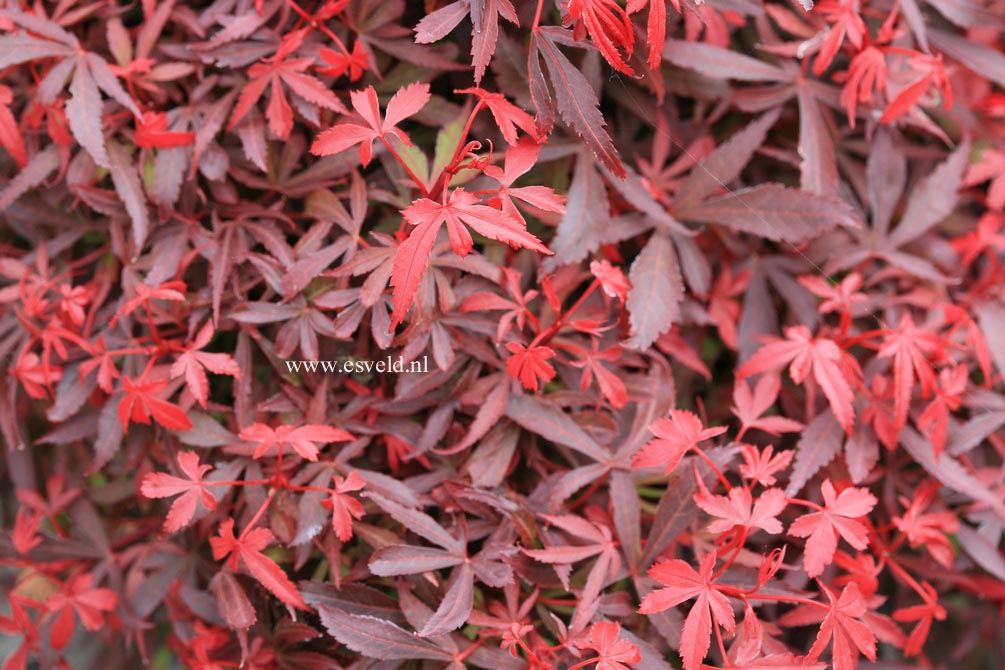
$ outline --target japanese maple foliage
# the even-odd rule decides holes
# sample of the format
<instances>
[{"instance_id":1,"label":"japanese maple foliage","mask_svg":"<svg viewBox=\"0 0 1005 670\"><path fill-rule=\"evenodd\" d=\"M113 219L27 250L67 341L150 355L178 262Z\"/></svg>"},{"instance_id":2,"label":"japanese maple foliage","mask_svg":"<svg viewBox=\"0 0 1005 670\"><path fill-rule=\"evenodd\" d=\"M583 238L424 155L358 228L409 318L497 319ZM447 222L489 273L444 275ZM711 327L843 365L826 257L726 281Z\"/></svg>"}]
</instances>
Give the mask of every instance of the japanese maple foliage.
<instances>
[{"instance_id":1,"label":"japanese maple foliage","mask_svg":"<svg viewBox=\"0 0 1005 670\"><path fill-rule=\"evenodd\" d=\"M47 668L647 670L1001 668L1005 599L1005 0L430 0L0 1L0 355L8 370L0 385L0 670ZM332 371L300 362L391 359L425 363L423 372Z\"/></svg>"}]
</instances>

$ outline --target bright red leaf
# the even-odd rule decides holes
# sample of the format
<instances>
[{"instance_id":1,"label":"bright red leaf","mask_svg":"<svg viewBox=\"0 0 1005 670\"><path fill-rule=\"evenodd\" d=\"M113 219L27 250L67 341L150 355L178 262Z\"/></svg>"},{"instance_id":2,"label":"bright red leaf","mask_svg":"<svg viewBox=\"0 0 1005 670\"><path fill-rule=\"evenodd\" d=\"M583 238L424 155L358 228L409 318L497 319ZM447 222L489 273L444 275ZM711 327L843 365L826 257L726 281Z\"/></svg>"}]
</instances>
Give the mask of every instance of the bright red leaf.
<instances>
[{"instance_id":1,"label":"bright red leaf","mask_svg":"<svg viewBox=\"0 0 1005 670\"><path fill-rule=\"evenodd\" d=\"M200 465L198 455L192 451L179 452L177 457L178 465L185 477L178 477L164 473L149 473L145 476L141 485L141 493L148 498L166 498L181 494L173 503L165 521L164 528L169 532L175 532L189 524L196 510L197 502L201 503L206 510L215 510L218 502L203 482L205 474L213 468L209 465Z\"/></svg>"}]
</instances>

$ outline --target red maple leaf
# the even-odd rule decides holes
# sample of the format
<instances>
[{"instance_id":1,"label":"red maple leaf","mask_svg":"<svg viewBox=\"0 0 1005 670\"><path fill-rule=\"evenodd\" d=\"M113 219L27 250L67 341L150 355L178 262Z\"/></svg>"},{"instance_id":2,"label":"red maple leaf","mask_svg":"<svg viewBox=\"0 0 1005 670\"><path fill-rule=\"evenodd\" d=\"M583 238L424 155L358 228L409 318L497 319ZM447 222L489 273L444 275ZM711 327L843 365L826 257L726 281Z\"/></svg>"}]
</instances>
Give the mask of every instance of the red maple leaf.
<instances>
[{"instance_id":1,"label":"red maple leaf","mask_svg":"<svg viewBox=\"0 0 1005 670\"><path fill-rule=\"evenodd\" d=\"M41 514L32 512L25 508L19 508L16 513L13 530L10 534L11 542L17 552L23 556L28 554L31 550L42 542L42 538L37 535L39 524L42 518Z\"/></svg>"},{"instance_id":2,"label":"red maple leaf","mask_svg":"<svg viewBox=\"0 0 1005 670\"><path fill-rule=\"evenodd\" d=\"M935 396L919 417L917 423L918 429L928 434L937 462L940 458L946 443L948 428L949 413L958 409L962 403L962 396L965 391L969 381L969 369L964 365L956 365L940 370L937 383L935 387Z\"/></svg>"},{"instance_id":3,"label":"red maple leaf","mask_svg":"<svg viewBox=\"0 0 1005 670\"><path fill-rule=\"evenodd\" d=\"M475 95L483 106L488 108L501 133L508 144L515 147L518 143L517 127L522 130L533 138L538 138L537 129L533 118L525 111L507 100L502 94L490 92L478 87L454 90L454 94L468 94ZM536 146L538 142L532 142Z\"/></svg>"},{"instance_id":4,"label":"red maple leaf","mask_svg":"<svg viewBox=\"0 0 1005 670\"><path fill-rule=\"evenodd\" d=\"M621 345L614 345L603 350L599 350L599 341L595 337L591 339L591 347L590 351L580 350L582 359L571 361L572 366L583 369L580 384L580 390L585 392L590 386L595 376L603 397L615 408L619 409L625 406L628 401L627 388L621 378L602 364L601 362L614 363L621 358Z\"/></svg>"},{"instance_id":5,"label":"red maple leaf","mask_svg":"<svg viewBox=\"0 0 1005 670\"><path fill-rule=\"evenodd\" d=\"M94 632L101 629L104 623L102 612L114 611L119 601L115 592L110 589L93 587L94 576L90 573L81 573L72 577L50 596L45 604L47 610L55 616L51 631L51 643L54 649L64 649L69 642L75 629L74 614L78 617L86 630Z\"/></svg>"},{"instance_id":6,"label":"red maple leaf","mask_svg":"<svg viewBox=\"0 0 1005 670\"><path fill-rule=\"evenodd\" d=\"M955 512L944 510L927 511L935 499L940 487L939 482L930 480L921 484L910 499L902 496L898 500L906 508L903 515L894 516L892 520L896 528L906 536L912 549L922 547L941 565L948 569L952 567L954 556L953 544L947 535L954 535L959 531L960 523Z\"/></svg>"},{"instance_id":7,"label":"red maple leaf","mask_svg":"<svg viewBox=\"0 0 1005 670\"><path fill-rule=\"evenodd\" d=\"M687 410L671 410L669 418L658 419L650 425L650 429L657 438L645 444L633 458L633 467L642 468L664 465L666 473L671 473L688 450L697 448L699 442L718 436L727 431L726 427L705 428L697 415Z\"/></svg>"},{"instance_id":8,"label":"red maple leaf","mask_svg":"<svg viewBox=\"0 0 1005 670\"><path fill-rule=\"evenodd\" d=\"M19 166L23 168L27 163L27 154L22 135L15 118L10 109L13 99L13 94L8 86L0 85L0 146L3 146Z\"/></svg>"},{"instance_id":9,"label":"red maple leaf","mask_svg":"<svg viewBox=\"0 0 1005 670\"><path fill-rule=\"evenodd\" d=\"M421 278L427 267L434 243L442 225L446 224L450 244L455 253L464 257L473 249L473 240L467 227L488 238L509 244L515 248L528 248L548 255L553 254L540 240L526 231L526 226L510 214L482 204L477 196L458 187L439 203L423 197L401 212L406 220L415 227L396 253L391 279L394 308L391 319L393 327L402 321L418 289Z\"/></svg>"},{"instance_id":10,"label":"red maple leaf","mask_svg":"<svg viewBox=\"0 0 1005 670\"><path fill-rule=\"evenodd\" d=\"M630 76L634 76L634 72L625 59L631 57L634 49L634 30L630 19L624 10L613 0L567 0L565 7L567 14L566 25L574 25L574 35L577 40L582 39L584 32L588 34L610 65L616 70ZM626 52L624 58L619 50Z\"/></svg>"},{"instance_id":11,"label":"red maple leaf","mask_svg":"<svg viewBox=\"0 0 1005 670\"><path fill-rule=\"evenodd\" d=\"M845 363L852 363L836 342L828 338L814 337L807 327L800 325L784 328L785 338L770 337L766 339L767 343L745 362L738 371L738 382L762 372L776 372L788 366L790 375L794 382L802 383L811 371L816 381L827 398L835 416L849 435L854 425L853 392L846 376L850 371Z\"/></svg>"},{"instance_id":12,"label":"red maple leaf","mask_svg":"<svg viewBox=\"0 0 1005 670\"><path fill-rule=\"evenodd\" d=\"M607 621L599 621L590 627L587 640L581 646L598 652L596 657L577 663L573 668L592 663L597 661L596 670L629 670L628 665L641 662L641 653L637 646L633 644L628 640L620 638L621 628L620 624Z\"/></svg>"},{"instance_id":13,"label":"red maple leaf","mask_svg":"<svg viewBox=\"0 0 1005 670\"><path fill-rule=\"evenodd\" d=\"M928 637L933 620L944 621L948 615L944 607L938 604L938 595L934 588L927 582L921 582L923 604L908 607L897 610L892 615L894 620L902 622L917 622L908 637L904 647L904 653L908 656L918 655L922 652L924 644Z\"/></svg>"},{"instance_id":14,"label":"red maple leaf","mask_svg":"<svg viewBox=\"0 0 1005 670\"><path fill-rule=\"evenodd\" d=\"M742 450L743 464L740 465L740 474L747 479L765 486L773 486L776 482L774 475L788 467L796 453L792 450L785 450L774 455L774 447L770 445L762 449L750 444L744 444Z\"/></svg>"},{"instance_id":15,"label":"red maple leaf","mask_svg":"<svg viewBox=\"0 0 1005 670\"><path fill-rule=\"evenodd\" d=\"M237 538L234 534L234 520L230 518L220 524L219 535L209 539L214 560L221 560L229 556L228 562L232 570L237 570L239 564L243 564L255 579L287 605L300 609L309 609L302 596L283 570L272 560L260 553L276 539L271 531L265 528L248 528Z\"/></svg>"},{"instance_id":16,"label":"red maple leaf","mask_svg":"<svg viewBox=\"0 0 1005 670\"><path fill-rule=\"evenodd\" d=\"M123 387L123 395L118 408L118 416L123 428L127 428L130 421L150 425L152 418L169 430L190 430L193 425L186 413L178 406L156 396L165 389L168 384L167 380L145 381L141 378L135 382L125 375L122 379Z\"/></svg>"},{"instance_id":17,"label":"red maple leaf","mask_svg":"<svg viewBox=\"0 0 1005 670\"><path fill-rule=\"evenodd\" d=\"M933 85L942 94L944 109L952 108L953 100L951 84L944 68L942 54L931 55L896 47L886 47L887 52L908 56L908 66L922 74L901 90L891 102L880 118L879 123L890 123L908 113L912 108Z\"/></svg>"},{"instance_id":18,"label":"red maple leaf","mask_svg":"<svg viewBox=\"0 0 1005 670\"><path fill-rule=\"evenodd\" d=\"M987 148L982 151L978 160L968 168L964 182L965 186L971 187L986 181L990 181L987 191L986 204L989 209L1001 211L1005 206L1005 151L993 148Z\"/></svg>"},{"instance_id":19,"label":"red maple leaf","mask_svg":"<svg viewBox=\"0 0 1005 670\"><path fill-rule=\"evenodd\" d=\"M348 72L351 82L356 82L361 78L364 72L370 70L369 55L361 40L357 40L349 53L341 53L325 48L318 48L318 54L330 67L316 69L319 73L337 78Z\"/></svg>"},{"instance_id":20,"label":"red maple leaf","mask_svg":"<svg viewBox=\"0 0 1005 670\"><path fill-rule=\"evenodd\" d=\"M745 532L751 532L758 528L772 534L782 533L782 526L776 517L784 510L787 504L787 498L781 489L773 488L763 491L755 502L749 489L742 486L733 487L728 493L728 497L713 495L707 490L703 481L698 477L699 491L694 497L694 502L706 512L717 519L710 524L709 531L718 535L739 527Z\"/></svg>"},{"instance_id":21,"label":"red maple leaf","mask_svg":"<svg viewBox=\"0 0 1005 670\"><path fill-rule=\"evenodd\" d=\"M499 182L500 186L495 197L490 200L489 204L513 216L525 228L526 222L516 205L515 200L541 211L565 214L566 197L556 194L553 188L540 185L513 187L513 183L532 168L537 163L540 147L533 139L524 138L507 149L503 170L494 165L488 165L483 169L484 174Z\"/></svg>"},{"instance_id":22,"label":"red maple leaf","mask_svg":"<svg viewBox=\"0 0 1005 670\"><path fill-rule=\"evenodd\" d=\"M804 555L804 566L808 575L813 578L822 574L824 567L832 562L837 546L839 535L857 549L864 550L868 545L867 528L857 519L868 514L877 503L877 499L864 488L848 488L837 494L833 485L829 479L823 482L821 489L824 500L824 507L819 511L804 515L792 523L789 529L789 534L799 537L807 538Z\"/></svg>"},{"instance_id":23,"label":"red maple leaf","mask_svg":"<svg viewBox=\"0 0 1005 670\"><path fill-rule=\"evenodd\" d=\"M200 465L198 456L195 452L185 451L179 453L177 457L179 467L187 478L183 478L165 473L149 473L145 476L141 485L141 493L148 498L164 498L182 494L172 505L165 521L164 528L169 532L175 532L188 524L195 512L198 501L208 510L214 510L218 502L204 485L204 475L213 467L209 465Z\"/></svg>"},{"instance_id":24,"label":"red maple leaf","mask_svg":"<svg viewBox=\"0 0 1005 670\"><path fill-rule=\"evenodd\" d=\"M657 70L661 62L666 38L666 29L667 21L665 0L629 0L626 7L627 14L631 15L640 11L644 5L649 4L649 13L647 23L647 43L649 52L647 62L648 67L652 70ZM677 12L681 12L680 0L671 0Z\"/></svg>"},{"instance_id":25,"label":"red maple leaf","mask_svg":"<svg viewBox=\"0 0 1005 670\"><path fill-rule=\"evenodd\" d=\"M556 373L553 367L547 361L555 356L554 351L549 347L538 345L527 347L517 342L509 342L506 347L513 354L506 362L507 372L515 379L519 379L524 387L533 391L537 391L541 382L547 383L553 379Z\"/></svg>"},{"instance_id":26,"label":"red maple leaf","mask_svg":"<svg viewBox=\"0 0 1005 670\"><path fill-rule=\"evenodd\" d=\"M184 132L168 131L168 120L166 114L161 112L147 111L142 117L136 119L136 130L133 135L133 142L138 148L149 149L157 148L161 149L185 146L192 144L195 139L195 134L190 132Z\"/></svg>"},{"instance_id":27,"label":"red maple leaf","mask_svg":"<svg viewBox=\"0 0 1005 670\"><path fill-rule=\"evenodd\" d=\"M995 252L1005 252L1005 232L1003 228L1005 218L1000 211L987 211L978 221L976 228L967 232L961 236L950 240L950 244L962 256L961 263L963 267L969 267L982 254L986 253L990 257L994 257ZM1001 184L1001 193L998 197L1003 203L998 205L998 209L1005 209L1005 171L989 188L989 193L997 184ZM991 202L989 194L989 206Z\"/></svg>"},{"instance_id":28,"label":"red maple leaf","mask_svg":"<svg viewBox=\"0 0 1005 670\"><path fill-rule=\"evenodd\" d=\"M67 488L67 479L65 475L58 473L49 477L46 482L46 498L44 499L34 489L17 489L15 493L18 500L24 507L32 510L41 517L46 517L57 531L60 532L60 523L58 517L66 507L80 496L82 491L79 487Z\"/></svg>"},{"instance_id":29,"label":"red maple leaf","mask_svg":"<svg viewBox=\"0 0 1005 670\"><path fill-rule=\"evenodd\" d=\"M38 633L37 626L28 613L26 605L35 603L13 592L10 592L7 597L10 608L10 617L0 615L0 632L6 636L22 635L22 642L11 651L4 663L3 670L27 670L29 653L38 646Z\"/></svg>"},{"instance_id":30,"label":"red maple leaf","mask_svg":"<svg viewBox=\"0 0 1005 670\"><path fill-rule=\"evenodd\" d=\"M599 282L602 289L606 295L612 298L616 298L623 303L626 301L628 292L631 288L630 282L624 274L621 268L615 266L606 260L593 260L590 265L590 271Z\"/></svg>"},{"instance_id":31,"label":"red maple leaf","mask_svg":"<svg viewBox=\"0 0 1005 670\"><path fill-rule=\"evenodd\" d=\"M132 312L142 305L146 307L148 315L152 321L150 301L155 299L179 302L185 302L186 283L179 281L168 281L153 287L143 284L136 285L136 295L124 303L113 316L108 325L114 326L120 318Z\"/></svg>"},{"instance_id":32,"label":"red maple leaf","mask_svg":"<svg viewBox=\"0 0 1005 670\"><path fill-rule=\"evenodd\" d=\"M776 436L786 432L797 432L803 429L804 425L797 421L781 416L762 416L775 402L781 387L780 377L776 374L765 374L758 381L753 391L747 381L738 381L733 388L733 405L730 410L741 420L741 429L737 437L739 441L748 430L757 429Z\"/></svg>"},{"instance_id":33,"label":"red maple leaf","mask_svg":"<svg viewBox=\"0 0 1005 670\"><path fill-rule=\"evenodd\" d=\"M348 111L339 99L318 79L303 72L315 62L311 57L286 59L299 48L308 29L302 29L286 35L275 55L251 66L247 71L250 81L243 87L228 124L228 129L233 129L246 115L263 94L266 88L272 86L266 116L270 128L279 139L288 139L293 126L293 113L283 88L284 84L298 97L310 104L342 113Z\"/></svg>"},{"instance_id":34,"label":"red maple leaf","mask_svg":"<svg viewBox=\"0 0 1005 670\"><path fill-rule=\"evenodd\" d=\"M683 658L683 670L699 670L710 646L713 622L729 631L733 631L735 627L733 610L726 596L718 590L712 580L712 572L715 562L715 552L703 556L698 573L685 561L677 559L659 562L651 568L648 574L666 587L648 594L644 597L638 612L645 614L658 613L692 599L697 598L686 619L681 634L680 652Z\"/></svg>"},{"instance_id":35,"label":"red maple leaf","mask_svg":"<svg viewBox=\"0 0 1005 670\"><path fill-rule=\"evenodd\" d=\"M856 584L850 583L837 598L833 591L823 584L819 585L829 600L830 607L822 622L816 639L807 656L808 660L817 660L829 642L833 640L831 656L834 670L855 670L859 653L863 654L871 660L876 660L876 638L872 630L860 620L867 612L866 602Z\"/></svg>"},{"instance_id":36,"label":"red maple leaf","mask_svg":"<svg viewBox=\"0 0 1005 670\"><path fill-rule=\"evenodd\" d=\"M935 372L927 357L936 354L942 349L938 336L929 330L917 327L908 313L902 317L898 328L887 332L877 355L881 358L893 357L894 430L899 432L907 422L913 388L916 380L920 383L922 395L926 397L930 395L935 383Z\"/></svg>"},{"instance_id":37,"label":"red maple leaf","mask_svg":"<svg viewBox=\"0 0 1005 670\"><path fill-rule=\"evenodd\" d=\"M14 365L8 370L9 374L19 381L29 397L37 399L46 399L50 397L49 389L63 377L62 367L44 362L35 352L25 351L16 360Z\"/></svg>"},{"instance_id":38,"label":"red maple leaf","mask_svg":"<svg viewBox=\"0 0 1005 670\"><path fill-rule=\"evenodd\" d=\"M430 88L428 83L414 83L400 89L388 102L383 121L380 117L379 103L375 89L371 86L361 91L352 91L350 95L352 106L362 123L351 122L339 124L320 133L310 150L313 155L322 156L340 153L358 144L360 161L365 168L372 158L372 142L378 138L385 142L392 135L411 147L411 141L405 133L396 127L400 122L421 110L430 99Z\"/></svg>"},{"instance_id":39,"label":"red maple leaf","mask_svg":"<svg viewBox=\"0 0 1005 670\"><path fill-rule=\"evenodd\" d=\"M334 487L329 498L320 503L332 511L332 523L334 531L340 541L346 542L352 538L352 519L361 519L365 512L364 508L361 502L348 494L363 489L367 482L354 470L344 479L337 475L333 476Z\"/></svg>"},{"instance_id":40,"label":"red maple leaf","mask_svg":"<svg viewBox=\"0 0 1005 670\"><path fill-rule=\"evenodd\" d=\"M239 381L241 378L241 370L237 364L230 355L222 353L212 353L199 351L209 343L214 333L212 322L207 322L199 332L193 341L177 359L170 369L170 373L172 377L184 376L187 387L202 407L206 407L208 396L208 380L205 370L220 374L230 375Z\"/></svg>"},{"instance_id":41,"label":"red maple leaf","mask_svg":"<svg viewBox=\"0 0 1005 670\"><path fill-rule=\"evenodd\" d=\"M354 439L352 435L342 429L321 425L307 425L296 428L288 425L282 425L274 429L263 423L254 423L240 432L239 437L243 440L257 442L252 458L261 458L272 447L280 447L288 445L303 458L310 461L317 461L319 450L318 445L336 441L346 441Z\"/></svg>"}]
</instances>

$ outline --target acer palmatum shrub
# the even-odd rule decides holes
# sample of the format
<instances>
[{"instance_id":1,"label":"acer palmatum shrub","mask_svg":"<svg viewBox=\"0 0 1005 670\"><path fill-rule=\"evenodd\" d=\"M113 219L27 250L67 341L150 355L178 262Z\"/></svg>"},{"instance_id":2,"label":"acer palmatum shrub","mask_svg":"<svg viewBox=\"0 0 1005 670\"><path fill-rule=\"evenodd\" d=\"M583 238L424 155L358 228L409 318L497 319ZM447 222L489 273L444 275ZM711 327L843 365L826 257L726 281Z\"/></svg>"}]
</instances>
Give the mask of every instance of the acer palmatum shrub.
<instances>
[{"instance_id":1,"label":"acer palmatum shrub","mask_svg":"<svg viewBox=\"0 0 1005 670\"><path fill-rule=\"evenodd\" d=\"M0 214L3 218L0 299L0 433L3 437L0 644L4 668L342 669L643 670L1003 667L1005 458L1005 4L1000 0L825 0L814 7L770 0L425 0L42 2L0 1ZM301 362L389 360L431 360L429 373L308 370Z\"/></svg>"}]
</instances>

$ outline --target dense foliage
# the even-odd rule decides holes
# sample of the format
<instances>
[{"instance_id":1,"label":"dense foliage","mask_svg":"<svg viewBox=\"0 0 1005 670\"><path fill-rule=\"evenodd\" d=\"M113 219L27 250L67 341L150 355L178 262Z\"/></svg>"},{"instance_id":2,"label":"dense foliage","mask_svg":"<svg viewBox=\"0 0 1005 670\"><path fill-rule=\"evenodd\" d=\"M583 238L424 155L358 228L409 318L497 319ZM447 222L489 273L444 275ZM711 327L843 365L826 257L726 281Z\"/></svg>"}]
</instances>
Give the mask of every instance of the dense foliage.
<instances>
[{"instance_id":1,"label":"dense foliage","mask_svg":"<svg viewBox=\"0 0 1005 670\"><path fill-rule=\"evenodd\" d=\"M1005 2L1001 0L823 0L814 7L782 0L234 0L0 1L0 357L10 372L0 380L0 571L3 668L131 668L599 670L1002 667L1005 602ZM289 361L381 360L428 361L428 372L312 371Z\"/></svg>"}]
</instances>

